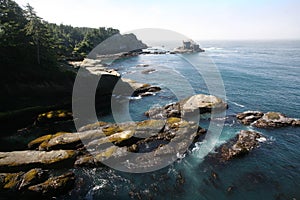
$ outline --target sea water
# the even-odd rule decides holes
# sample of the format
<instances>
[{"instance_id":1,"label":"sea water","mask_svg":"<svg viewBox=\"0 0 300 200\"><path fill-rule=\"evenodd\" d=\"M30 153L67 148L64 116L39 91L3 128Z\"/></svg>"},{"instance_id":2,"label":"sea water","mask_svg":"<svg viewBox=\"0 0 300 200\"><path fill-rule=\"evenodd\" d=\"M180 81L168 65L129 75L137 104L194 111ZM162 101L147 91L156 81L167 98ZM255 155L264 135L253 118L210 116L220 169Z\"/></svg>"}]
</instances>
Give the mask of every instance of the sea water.
<instances>
[{"instance_id":1,"label":"sea water","mask_svg":"<svg viewBox=\"0 0 300 200\"><path fill-rule=\"evenodd\" d=\"M160 55L142 55L124 59L115 62L110 66L117 70L124 78L128 78L144 83L160 86L162 90L154 95L141 98L134 98L130 100L129 109L131 120L136 121L145 120L144 112L153 107L162 106L197 93L210 94L209 86L205 83L204 71L210 72L212 66L216 67L222 78L222 83L226 93L225 99L229 105L226 119L221 136L217 139L216 144L218 146L232 138L241 130L254 130L263 134L267 140L243 158L233 160L226 163L211 162L205 159L206 154L201 151L201 146L206 140L195 144L183 157L171 165L158 171L141 174L133 174L121 172L106 167L91 169L75 169L81 180L77 180L77 187L69 194L61 198L66 199L195 199L199 200L213 199L300 199L300 128L291 127L274 129L260 129L239 124L233 116L237 113L249 110L270 111L281 112L291 117L300 118L300 41L203 41L199 43L207 52L183 55L168 54ZM199 63L202 67L202 72L189 61L202 58L210 63ZM98 120L115 121L113 115L100 116ZM201 120L200 125L207 128L210 120ZM148 69L153 69L151 73L144 73ZM212 177L212 173L217 173L217 178Z\"/></svg>"}]
</instances>

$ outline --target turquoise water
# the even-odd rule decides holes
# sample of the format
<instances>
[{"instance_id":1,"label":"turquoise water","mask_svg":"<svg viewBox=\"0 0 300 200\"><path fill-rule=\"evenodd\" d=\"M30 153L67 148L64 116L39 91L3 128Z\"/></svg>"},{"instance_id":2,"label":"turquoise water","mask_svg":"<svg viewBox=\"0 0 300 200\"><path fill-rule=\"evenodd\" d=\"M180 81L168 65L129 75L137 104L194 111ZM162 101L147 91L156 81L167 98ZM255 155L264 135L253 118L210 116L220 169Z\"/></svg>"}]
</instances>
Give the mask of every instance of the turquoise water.
<instances>
[{"instance_id":1,"label":"turquoise water","mask_svg":"<svg viewBox=\"0 0 300 200\"><path fill-rule=\"evenodd\" d=\"M226 122L221 135L216 144L220 145L237 134L239 130L255 130L261 132L268 140L243 158L234 160L224 164L217 163L203 157L203 153L199 149L200 143L196 143L184 157L168 167L154 172L142 174L130 174L116 171L110 168L80 169L74 171L84 178L77 183L77 188L62 199L140 199L229 199L300 199L300 129L292 127L266 130L243 126L236 122L232 116L237 113L248 110L275 111L281 112L291 117L300 117L300 41L253 41L249 42L241 41L217 41L211 42L205 41L200 43L207 53L192 54L181 57L176 55L143 55L117 61L111 66L120 72L123 77L160 86L162 91L153 96L146 97L142 99L134 99L130 101L130 115L133 120L137 121L146 119L143 113L151 107L166 104L197 93L210 93L201 73L188 60L198 59L209 60L210 63L201 62L202 70L210 71L209 67L213 62L221 74L226 91L226 100L229 105ZM113 116L102 116L99 120L113 121ZM203 120L199 123L205 128L209 125L209 120ZM141 72L146 69L155 69L154 73L146 74ZM212 171L218 174L218 179L211 178ZM138 64L148 64L148 67L137 67ZM233 188L231 192L226 191L229 187Z\"/></svg>"}]
</instances>

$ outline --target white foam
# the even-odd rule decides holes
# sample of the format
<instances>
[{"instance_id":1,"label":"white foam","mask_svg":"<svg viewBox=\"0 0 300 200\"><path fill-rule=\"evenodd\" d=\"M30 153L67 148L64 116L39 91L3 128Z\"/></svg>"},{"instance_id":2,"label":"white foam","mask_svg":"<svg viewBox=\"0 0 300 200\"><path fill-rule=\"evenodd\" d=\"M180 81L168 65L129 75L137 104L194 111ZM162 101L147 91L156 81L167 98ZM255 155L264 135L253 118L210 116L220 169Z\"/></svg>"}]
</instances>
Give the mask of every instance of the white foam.
<instances>
[{"instance_id":1,"label":"white foam","mask_svg":"<svg viewBox=\"0 0 300 200\"><path fill-rule=\"evenodd\" d=\"M246 106L243 105L232 101L233 104L240 107L244 108Z\"/></svg>"},{"instance_id":2,"label":"white foam","mask_svg":"<svg viewBox=\"0 0 300 200\"><path fill-rule=\"evenodd\" d=\"M210 51L213 50L211 51L216 50L223 50L223 48L217 47L210 47L206 48L203 49Z\"/></svg>"},{"instance_id":3,"label":"white foam","mask_svg":"<svg viewBox=\"0 0 300 200\"><path fill-rule=\"evenodd\" d=\"M143 98L140 96L136 96L138 97L128 97L128 99L133 100L138 100Z\"/></svg>"},{"instance_id":4,"label":"white foam","mask_svg":"<svg viewBox=\"0 0 300 200\"><path fill-rule=\"evenodd\" d=\"M258 142L266 142L268 140L264 137L261 137L256 139Z\"/></svg>"}]
</instances>

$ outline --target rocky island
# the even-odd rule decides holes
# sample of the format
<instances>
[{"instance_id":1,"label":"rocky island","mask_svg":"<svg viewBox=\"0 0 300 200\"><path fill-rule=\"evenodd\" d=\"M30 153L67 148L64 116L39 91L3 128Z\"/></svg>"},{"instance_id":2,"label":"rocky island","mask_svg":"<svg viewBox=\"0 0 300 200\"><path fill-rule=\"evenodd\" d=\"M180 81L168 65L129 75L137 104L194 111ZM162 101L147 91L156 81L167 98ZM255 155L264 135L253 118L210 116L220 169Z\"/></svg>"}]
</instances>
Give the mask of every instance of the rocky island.
<instances>
[{"instance_id":1,"label":"rocky island","mask_svg":"<svg viewBox=\"0 0 300 200\"><path fill-rule=\"evenodd\" d=\"M199 44L196 43L192 40L186 40L188 41L183 41L183 46L175 48L173 51L175 53L192 53L199 52L203 52L206 51L200 48Z\"/></svg>"}]
</instances>

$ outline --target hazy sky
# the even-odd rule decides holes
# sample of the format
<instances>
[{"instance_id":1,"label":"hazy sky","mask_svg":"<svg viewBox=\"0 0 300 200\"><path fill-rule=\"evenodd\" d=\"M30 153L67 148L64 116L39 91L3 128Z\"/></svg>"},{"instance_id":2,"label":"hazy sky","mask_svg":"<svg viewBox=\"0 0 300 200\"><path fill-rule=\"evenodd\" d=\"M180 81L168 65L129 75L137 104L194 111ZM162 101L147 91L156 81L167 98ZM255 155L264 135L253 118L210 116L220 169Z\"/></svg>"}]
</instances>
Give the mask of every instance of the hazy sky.
<instances>
[{"instance_id":1,"label":"hazy sky","mask_svg":"<svg viewBox=\"0 0 300 200\"><path fill-rule=\"evenodd\" d=\"M75 26L98 27L104 26L116 28L123 32L143 28L161 28L173 30L185 35L191 38L203 40L208 39L300 39L300 0L183 0L179 1L173 0L95 0L15 0L21 5L31 4L35 9L40 17L49 22L61 23Z\"/></svg>"}]
</instances>

